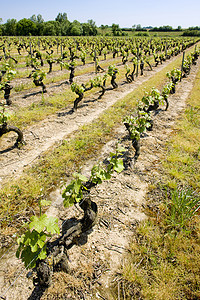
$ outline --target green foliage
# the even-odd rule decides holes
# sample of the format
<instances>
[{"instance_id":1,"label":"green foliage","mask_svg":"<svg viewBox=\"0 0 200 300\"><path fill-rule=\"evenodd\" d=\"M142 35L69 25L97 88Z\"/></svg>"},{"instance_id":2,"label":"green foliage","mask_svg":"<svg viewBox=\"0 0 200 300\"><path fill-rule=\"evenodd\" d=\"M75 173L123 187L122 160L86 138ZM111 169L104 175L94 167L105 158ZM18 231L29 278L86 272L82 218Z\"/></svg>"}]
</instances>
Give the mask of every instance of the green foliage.
<instances>
[{"instance_id":1,"label":"green foliage","mask_svg":"<svg viewBox=\"0 0 200 300\"><path fill-rule=\"evenodd\" d=\"M150 115L146 112L142 110L138 110L137 113L138 114L134 117L132 116L128 116L123 119L123 122L127 128L126 124L127 125L128 123L128 129L130 137L130 139L134 139L139 140L142 133L146 132L146 128L151 127L150 121L151 119Z\"/></svg>"},{"instance_id":2,"label":"green foliage","mask_svg":"<svg viewBox=\"0 0 200 300\"><path fill-rule=\"evenodd\" d=\"M36 24L32 21L29 19L24 18L19 21L18 22L16 25L16 30L18 35L21 36L29 36L31 33L31 35L35 35L36 31Z\"/></svg>"},{"instance_id":3,"label":"green foliage","mask_svg":"<svg viewBox=\"0 0 200 300\"><path fill-rule=\"evenodd\" d=\"M88 22L87 23L83 23L82 25L83 31L83 35L86 36L90 36L94 35L93 36L97 35L97 27L94 21L92 20L88 20Z\"/></svg>"},{"instance_id":4,"label":"green foliage","mask_svg":"<svg viewBox=\"0 0 200 300\"><path fill-rule=\"evenodd\" d=\"M86 54L86 50L85 52L82 48L80 55L81 60L84 61L85 61L87 55Z\"/></svg>"},{"instance_id":5,"label":"green foliage","mask_svg":"<svg viewBox=\"0 0 200 300\"><path fill-rule=\"evenodd\" d=\"M60 232L58 225L58 219L51 216L48 218L46 214L42 214L42 207L49 206L52 202L45 200L40 200L39 203L40 213L39 217L35 216L35 215L30 218L30 223L27 223L23 226L28 229L22 236L17 239L18 247L16 254L17 258L21 258L24 263L26 268L34 268L36 264L37 259L45 259L47 255L46 246L47 239L51 237L54 234L59 234Z\"/></svg>"},{"instance_id":6,"label":"green foliage","mask_svg":"<svg viewBox=\"0 0 200 300\"><path fill-rule=\"evenodd\" d=\"M91 171L91 175L90 179L93 183L97 184L101 184L104 180L108 180L110 179L113 172L115 171L119 173L123 171L124 167L123 163L123 159L118 157L119 155L120 157L125 150L123 147L117 147L115 153L111 152L109 156L110 156L108 160L109 164L105 167L104 168L102 164L94 165Z\"/></svg>"},{"instance_id":7,"label":"green foliage","mask_svg":"<svg viewBox=\"0 0 200 300\"><path fill-rule=\"evenodd\" d=\"M91 79L90 83L91 82L93 87L99 87L103 86L105 81L107 78L107 74L103 75L105 76L97 76L92 79Z\"/></svg>"},{"instance_id":8,"label":"green foliage","mask_svg":"<svg viewBox=\"0 0 200 300\"><path fill-rule=\"evenodd\" d=\"M8 112L7 113L6 109L4 104L2 107L2 110L0 110L0 125L2 125L6 123L7 123L8 120L10 116Z\"/></svg>"},{"instance_id":9,"label":"green foliage","mask_svg":"<svg viewBox=\"0 0 200 300\"><path fill-rule=\"evenodd\" d=\"M0 78L1 76L0 85L0 90L5 87L5 84L9 82L13 79L16 74L16 72L13 68L10 63L4 62L5 63L1 64L0 69L1 73Z\"/></svg>"},{"instance_id":10,"label":"green foliage","mask_svg":"<svg viewBox=\"0 0 200 300\"><path fill-rule=\"evenodd\" d=\"M45 214L38 217L33 215L30 219L31 222L24 225L28 228L22 236L17 239L18 247L16 254L17 258L21 258L24 263L26 268L34 268L36 264L37 259L45 259L47 255L46 246L47 238L51 237L54 234L59 234L60 232L58 225L58 219L51 216L49 217Z\"/></svg>"},{"instance_id":11,"label":"green foliage","mask_svg":"<svg viewBox=\"0 0 200 300\"><path fill-rule=\"evenodd\" d=\"M183 66L183 71L187 74L189 74L191 68L192 62L192 55L187 55L186 59L184 59Z\"/></svg>"},{"instance_id":12,"label":"green foliage","mask_svg":"<svg viewBox=\"0 0 200 300\"><path fill-rule=\"evenodd\" d=\"M148 94L146 91L145 96L141 97L143 98L138 102L138 107L142 109L146 109L147 108L151 105L153 105L154 101L154 100L153 96L149 93Z\"/></svg>"},{"instance_id":13,"label":"green foliage","mask_svg":"<svg viewBox=\"0 0 200 300\"><path fill-rule=\"evenodd\" d=\"M186 225L189 220L196 214L197 214L200 208L200 197L198 196L188 188L182 188L178 189L176 188L170 192L170 202L168 198L166 202L167 212L167 216L166 220L169 225L178 228L185 228Z\"/></svg>"},{"instance_id":14,"label":"green foliage","mask_svg":"<svg viewBox=\"0 0 200 300\"><path fill-rule=\"evenodd\" d=\"M200 37L200 30L185 30L182 35L183 36L198 37Z\"/></svg>"},{"instance_id":15,"label":"green foliage","mask_svg":"<svg viewBox=\"0 0 200 300\"><path fill-rule=\"evenodd\" d=\"M143 110L147 110L150 105L154 105L155 101L156 102L159 104L163 104L163 96L164 95L160 94L159 90L153 87L150 92L145 92L145 94L142 98L138 103L138 108Z\"/></svg>"},{"instance_id":16,"label":"green foliage","mask_svg":"<svg viewBox=\"0 0 200 300\"><path fill-rule=\"evenodd\" d=\"M74 92L79 95L80 94L84 93L85 90L83 86L78 84L74 82L74 83L71 84L71 88L72 92Z\"/></svg>"},{"instance_id":17,"label":"green foliage","mask_svg":"<svg viewBox=\"0 0 200 300\"><path fill-rule=\"evenodd\" d=\"M135 57L132 59L133 65L137 65L136 66L138 65L138 61L137 57Z\"/></svg>"},{"instance_id":18,"label":"green foliage","mask_svg":"<svg viewBox=\"0 0 200 300\"><path fill-rule=\"evenodd\" d=\"M160 105L161 104L163 103L163 98L160 93L158 89L154 88L152 88L150 94L154 99L154 101L158 101Z\"/></svg>"},{"instance_id":19,"label":"green foliage","mask_svg":"<svg viewBox=\"0 0 200 300\"><path fill-rule=\"evenodd\" d=\"M45 245L47 236L43 232L39 233L35 230L29 231L31 230L27 230L25 234L23 234L19 239L18 237L17 242L19 246L16 253L17 258L21 258L24 263L26 268L34 268L36 265L36 260L39 259L45 259L46 257L46 249Z\"/></svg>"},{"instance_id":20,"label":"green foliage","mask_svg":"<svg viewBox=\"0 0 200 300\"><path fill-rule=\"evenodd\" d=\"M105 180L109 180L111 178L111 174L108 172L106 168L104 168L102 164L97 164L99 165L94 165L91 171L91 181L95 184L100 184Z\"/></svg>"},{"instance_id":21,"label":"green foliage","mask_svg":"<svg viewBox=\"0 0 200 300\"><path fill-rule=\"evenodd\" d=\"M61 26L59 22L55 21L47 21L46 23L45 21L42 27L43 35L48 36L53 36L60 35L61 33Z\"/></svg>"},{"instance_id":22,"label":"green foliage","mask_svg":"<svg viewBox=\"0 0 200 300\"><path fill-rule=\"evenodd\" d=\"M41 81L46 77L46 73L44 71L40 70L37 70L33 71L33 72L31 76L32 77L36 80L40 80Z\"/></svg>"},{"instance_id":23,"label":"green foliage","mask_svg":"<svg viewBox=\"0 0 200 300\"><path fill-rule=\"evenodd\" d=\"M122 172L124 168L123 164L123 160L122 158L118 158L119 155L120 157L125 150L123 147L117 147L115 153L112 152L110 153L109 164L107 168L108 171L111 172L116 171L118 173Z\"/></svg>"},{"instance_id":24,"label":"green foliage","mask_svg":"<svg viewBox=\"0 0 200 300\"><path fill-rule=\"evenodd\" d=\"M177 69L178 68L174 68L171 72L167 72L166 76L170 79L175 78L178 82L181 78L181 70Z\"/></svg>"},{"instance_id":25,"label":"green foliage","mask_svg":"<svg viewBox=\"0 0 200 300\"><path fill-rule=\"evenodd\" d=\"M26 58L26 66L30 66L34 68L38 68L40 64L39 60L35 57L31 57L31 55L28 55Z\"/></svg>"},{"instance_id":26,"label":"green foliage","mask_svg":"<svg viewBox=\"0 0 200 300\"><path fill-rule=\"evenodd\" d=\"M167 98L171 91L173 86L175 85L171 82L168 83L164 86L161 94L162 94L163 98Z\"/></svg>"},{"instance_id":27,"label":"green foliage","mask_svg":"<svg viewBox=\"0 0 200 300\"><path fill-rule=\"evenodd\" d=\"M83 30L82 26L80 22L76 20L75 20L70 24L69 29L69 35L74 36L78 36L83 35Z\"/></svg>"},{"instance_id":28,"label":"green foliage","mask_svg":"<svg viewBox=\"0 0 200 300\"><path fill-rule=\"evenodd\" d=\"M126 63L124 66L126 70L126 73L129 74L131 70L130 68Z\"/></svg>"},{"instance_id":29,"label":"green foliage","mask_svg":"<svg viewBox=\"0 0 200 300\"><path fill-rule=\"evenodd\" d=\"M46 54L46 56L45 57L48 63L54 63L55 61L54 56L51 54Z\"/></svg>"},{"instance_id":30,"label":"green foliage","mask_svg":"<svg viewBox=\"0 0 200 300\"><path fill-rule=\"evenodd\" d=\"M73 176L75 179L71 181L71 183L67 186L62 194L63 199L64 197L63 203L65 208L66 207L71 206L81 201L83 197L83 192L82 188L83 186L83 182L87 182L88 179L84 176L80 174L76 173L74 173Z\"/></svg>"},{"instance_id":31,"label":"green foliage","mask_svg":"<svg viewBox=\"0 0 200 300\"><path fill-rule=\"evenodd\" d=\"M72 175L76 178L63 190L62 197L64 198L63 203L65 207L71 206L79 202L83 199L83 194L84 188L86 191L86 188L83 183L89 181L95 184L99 184L103 182L104 180L108 180L110 179L113 172L115 171L119 173L120 172L124 169L123 162L122 158L117 157L122 154L125 150L123 147L117 147L115 153L110 153L110 158L109 156L108 162L109 162L106 167L104 167L100 164L93 166L92 170L91 171L91 175L89 180L84 176L80 174L75 173Z\"/></svg>"},{"instance_id":32,"label":"green foliage","mask_svg":"<svg viewBox=\"0 0 200 300\"><path fill-rule=\"evenodd\" d=\"M108 75L112 77L114 75L118 73L119 73L119 72L118 68L114 65L110 65L108 68Z\"/></svg>"}]
</instances>

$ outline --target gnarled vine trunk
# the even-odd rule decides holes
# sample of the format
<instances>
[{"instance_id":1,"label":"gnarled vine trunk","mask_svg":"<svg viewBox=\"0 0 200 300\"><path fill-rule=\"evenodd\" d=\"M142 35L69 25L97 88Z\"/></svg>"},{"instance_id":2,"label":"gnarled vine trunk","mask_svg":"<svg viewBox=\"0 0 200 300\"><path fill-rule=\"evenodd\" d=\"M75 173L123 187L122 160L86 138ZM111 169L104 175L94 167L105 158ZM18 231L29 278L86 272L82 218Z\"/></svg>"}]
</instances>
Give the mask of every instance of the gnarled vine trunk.
<instances>
[{"instance_id":1,"label":"gnarled vine trunk","mask_svg":"<svg viewBox=\"0 0 200 300\"><path fill-rule=\"evenodd\" d=\"M140 154L140 145L141 147L140 141L140 137L139 139L133 138L131 139L133 148L135 149L134 160L137 160ZM131 137L131 133L130 126L128 123L124 123L124 124L126 128L129 133L130 138Z\"/></svg>"},{"instance_id":2,"label":"gnarled vine trunk","mask_svg":"<svg viewBox=\"0 0 200 300\"><path fill-rule=\"evenodd\" d=\"M115 71L111 78L111 85L113 86L113 90L114 89L118 87L118 85L115 80L116 80L116 73Z\"/></svg>"},{"instance_id":3,"label":"gnarled vine trunk","mask_svg":"<svg viewBox=\"0 0 200 300\"><path fill-rule=\"evenodd\" d=\"M43 260L37 260L35 270L37 274L37 278L34 280L34 284L47 287L51 285L51 280L53 272L61 270L68 273L70 270L68 263L68 259L67 250L74 245L76 240L84 233L91 229L95 224L97 216L97 207L96 203L91 200L88 191L87 194L84 198L79 205L84 212L84 216L79 220L72 218L64 222L62 228L62 235L55 241L51 243L47 244L47 258Z\"/></svg>"},{"instance_id":4,"label":"gnarled vine trunk","mask_svg":"<svg viewBox=\"0 0 200 300\"><path fill-rule=\"evenodd\" d=\"M71 66L69 67L70 73L69 81L71 85L73 83L73 79L75 75L75 67L73 66Z\"/></svg>"},{"instance_id":5,"label":"gnarled vine trunk","mask_svg":"<svg viewBox=\"0 0 200 300\"><path fill-rule=\"evenodd\" d=\"M157 100L155 101L154 102L154 103L150 105L149 106L145 111L148 113L151 111L158 109L159 105L159 101Z\"/></svg>"},{"instance_id":6,"label":"gnarled vine trunk","mask_svg":"<svg viewBox=\"0 0 200 300\"><path fill-rule=\"evenodd\" d=\"M166 95L164 95L163 98L166 103L165 111L167 111L168 107L169 107L168 96Z\"/></svg>"},{"instance_id":7,"label":"gnarled vine trunk","mask_svg":"<svg viewBox=\"0 0 200 300\"><path fill-rule=\"evenodd\" d=\"M47 92L46 87L42 81L43 80L38 79L34 79L33 81L36 87L37 86L41 86L42 88L42 92L45 93Z\"/></svg>"},{"instance_id":8,"label":"gnarled vine trunk","mask_svg":"<svg viewBox=\"0 0 200 300\"><path fill-rule=\"evenodd\" d=\"M75 99L74 104L73 111L77 110L78 104L83 98L84 97L84 93L83 92L79 92L81 93L78 93L78 98Z\"/></svg>"},{"instance_id":9,"label":"gnarled vine trunk","mask_svg":"<svg viewBox=\"0 0 200 300\"><path fill-rule=\"evenodd\" d=\"M18 136L16 141L15 144L17 147L20 144L24 144L23 134L21 130L18 128L14 126L8 125L6 124L8 123L3 123L5 124L0 125L0 137L5 134L12 131L16 133L17 133Z\"/></svg>"},{"instance_id":10,"label":"gnarled vine trunk","mask_svg":"<svg viewBox=\"0 0 200 300\"><path fill-rule=\"evenodd\" d=\"M135 151L134 160L137 160L140 154L140 148L141 146L140 139L138 140L135 138L136 139L132 139L132 146L134 147Z\"/></svg>"},{"instance_id":11,"label":"gnarled vine trunk","mask_svg":"<svg viewBox=\"0 0 200 300\"><path fill-rule=\"evenodd\" d=\"M2 89L4 92L4 99L6 100L6 104L9 105L13 104L12 103L11 99L10 98L10 93L13 87L8 81Z\"/></svg>"}]
</instances>

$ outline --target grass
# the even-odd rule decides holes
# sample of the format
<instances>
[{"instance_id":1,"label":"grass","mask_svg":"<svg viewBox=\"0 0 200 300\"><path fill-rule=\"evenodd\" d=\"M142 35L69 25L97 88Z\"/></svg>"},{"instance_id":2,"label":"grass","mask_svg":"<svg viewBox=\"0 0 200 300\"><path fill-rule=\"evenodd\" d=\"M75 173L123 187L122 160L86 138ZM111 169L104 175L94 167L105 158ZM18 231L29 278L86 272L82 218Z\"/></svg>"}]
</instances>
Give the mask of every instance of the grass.
<instances>
[{"instance_id":1,"label":"grass","mask_svg":"<svg viewBox=\"0 0 200 300\"><path fill-rule=\"evenodd\" d=\"M162 222L158 225L153 218L139 225L135 233L135 241L131 243L130 253L126 261L125 266L122 272L124 289L124 293L125 299L153 299L166 300L198 299L200 291L200 269L199 262L200 246L197 240L196 231L191 234L185 231L176 232L168 231L166 229ZM193 225L196 223L193 220Z\"/></svg>"},{"instance_id":2,"label":"grass","mask_svg":"<svg viewBox=\"0 0 200 300\"><path fill-rule=\"evenodd\" d=\"M19 108L15 113L10 116L10 118L9 122L20 128L22 130L31 125L37 122L41 121L50 115L54 114L59 111L59 110L64 109L71 104L72 105L74 98L75 100L75 96L74 94L71 90L67 89L61 94L56 94L55 92L54 96L49 97L45 97L45 95L41 95L41 101L36 103L32 103L29 107Z\"/></svg>"},{"instance_id":3,"label":"grass","mask_svg":"<svg viewBox=\"0 0 200 300\"><path fill-rule=\"evenodd\" d=\"M199 208L200 204L200 188L199 184L200 180L200 149L199 145L200 135L200 104L199 100L200 84L200 70L199 68L193 89L187 101L187 108L177 123L176 127L166 146L165 159L162 165L162 172L166 175L161 177L159 185L153 187L149 192L146 211L147 219L138 225L129 247L129 255L126 256L124 266L119 273L120 291L121 299L131 299L160 300L164 299L175 300L181 299L195 300L200 298L200 266L199 262L200 248L199 240L200 236ZM115 288L114 299L119 298L119 286Z\"/></svg>"},{"instance_id":4,"label":"grass","mask_svg":"<svg viewBox=\"0 0 200 300\"><path fill-rule=\"evenodd\" d=\"M200 147L199 143L200 139L200 132L199 128L200 120L200 105L199 101L200 85L200 70L197 75L194 87L192 92L188 100L187 107L184 115L181 119L177 124L175 129L176 131L176 135L174 135L168 144L168 154L167 159L164 163L167 173L170 177L170 182L179 181L183 185L188 184L194 188L200 190Z\"/></svg>"}]
</instances>

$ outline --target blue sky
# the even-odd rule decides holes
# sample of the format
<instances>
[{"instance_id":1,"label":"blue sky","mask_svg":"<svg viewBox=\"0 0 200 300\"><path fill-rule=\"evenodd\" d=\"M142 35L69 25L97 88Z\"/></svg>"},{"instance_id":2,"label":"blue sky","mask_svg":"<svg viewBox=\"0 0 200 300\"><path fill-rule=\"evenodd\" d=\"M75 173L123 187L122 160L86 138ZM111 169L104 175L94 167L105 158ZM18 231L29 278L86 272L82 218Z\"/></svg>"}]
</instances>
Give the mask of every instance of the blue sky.
<instances>
[{"instance_id":1,"label":"blue sky","mask_svg":"<svg viewBox=\"0 0 200 300\"><path fill-rule=\"evenodd\" d=\"M81 23L86 22L90 19L94 20L97 26L104 25L112 25L112 23L119 24L120 27L132 27L134 24L144 26L158 26L169 25L176 29L179 25L183 28L187 28L191 26L200 26L200 0L148 0L119 0L54 0L10 0L12 1L1 0L0 16L3 20L3 23L12 18L19 20L23 18L29 18L34 14L36 15L41 14L45 21L54 20L60 11L62 13L66 12L68 17L69 21L77 20L81 22Z\"/></svg>"}]
</instances>

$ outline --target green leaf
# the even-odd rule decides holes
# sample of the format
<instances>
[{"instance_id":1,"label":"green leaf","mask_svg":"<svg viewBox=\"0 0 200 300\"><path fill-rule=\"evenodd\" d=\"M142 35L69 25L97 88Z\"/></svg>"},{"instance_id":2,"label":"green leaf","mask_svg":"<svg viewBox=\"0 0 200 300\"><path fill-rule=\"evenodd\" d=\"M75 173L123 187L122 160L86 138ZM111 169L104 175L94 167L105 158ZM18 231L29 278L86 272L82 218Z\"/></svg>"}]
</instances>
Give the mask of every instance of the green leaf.
<instances>
[{"instance_id":1,"label":"green leaf","mask_svg":"<svg viewBox=\"0 0 200 300\"><path fill-rule=\"evenodd\" d=\"M31 221L28 225L28 229L22 236L17 239L17 242L19 246L16 252L17 257L22 259L26 267L34 268L36 263L37 259L46 259L46 245L47 237L51 236L51 234L58 233L59 235L60 231L58 225L58 219L52 216L48 217L44 214L38 218L37 216L32 216ZM48 233L44 232L47 231Z\"/></svg>"},{"instance_id":2,"label":"green leaf","mask_svg":"<svg viewBox=\"0 0 200 300\"><path fill-rule=\"evenodd\" d=\"M29 219L32 221L29 225L30 230L31 229L33 228L39 233L45 230L45 227L47 231L52 233L59 233L59 229L57 224L58 220L56 218L52 217L50 217L48 218L46 214L44 214L38 218L37 216L33 216Z\"/></svg>"},{"instance_id":3,"label":"green leaf","mask_svg":"<svg viewBox=\"0 0 200 300\"><path fill-rule=\"evenodd\" d=\"M32 252L30 247L26 247L22 252L21 254L21 258L25 265L25 267L34 268L36 264L36 261L38 257L37 254L39 253Z\"/></svg>"},{"instance_id":4,"label":"green leaf","mask_svg":"<svg viewBox=\"0 0 200 300\"><path fill-rule=\"evenodd\" d=\"M83 175L78 173L74 173L73 175L74 177L79 179L84 182L87 182L88 179L86 179L88 178Z\"/></svg>"},{"instance_id":5,"label":"green leaf","mask_svg":"<svg viewBox=\"0 0 200 300\"><path fill-rule=\"evenodd\" d=\"M45 222L47 218L46 214L43 214L42 216L38 218L37 216L33 216L30 218L31 222L29 225L29 227L30 229L35 228L36 231L40 233L41 232L44 230L46 225Z\"/></svg>"},{"instance_id":6,"label":"green leaf","mask_svg":"<svg viewBox=\"0 0 200 300\"><path fill-rule=\"evenodd\" d=\"M59 234L60 232L59 228L57 222L58 224L58 219L54 217L50 216L46 221L46 227L47 231L51 233L52 234L56 233Z\"/></svg>"},{"instance_id":7,"label":"green leaf","mask_svg":"<svg viewBox=\"0 0 200 300\"><path fill-rule=\"evenodd\" d=\"M40 248L44 248L43 247L46 243L47 235L46 234L42 232L40 235L40 237L37 242L37 243Z\"/></svg>"},{"instance_id":8,"label":"green leaf","mask_svg":"<svg viewBox=\"0 0 200 300\"><path fill-rule=\"evenodd\" d=\"M120 154L121 154L127 150L123 147L122 146L118 146L117 149L117 153Z\"/></svg>"},{"instance_id":9,"label":"green leaf","mask_svg":"<svg viewBox=\"0 0 200 300\"><path fill-rule=\"evenodd\" d=\"M29 244L31 248L32 253L33 252L36 252L38 249L38 243L37 245L38 241L38 238L40 238L40 236L37 231L33 230L30 235L27 241L27 244Z\"/></svg>"},{"instance_id":10,"label":"green leaf","mask_svg":"<svg viewBox=\"0 0 200 300\"><path fill-rule=\"evenodd\" d=\"M113 167L113 170L119 173L123 171L124 168L123 161L122 159L118 159Z\"/></svg>"},{"instance_id":11,"label":"green leaf","mask_svg":"<svg viewBox=\"0 0 200 300\"><path fill-rule=\"evenodd\" d=\"M42 260L46 258L47 256L46 247L44 247L40 252L38 256L38 259Z\"/></svg>"},{"instance_id":12,"label":"green leaf","mask_svg":"<svg viewBox=\"0 0 200 300\"><path fill-rule=\"evenodd\" d=\"M108 174L107 170L103 169L103 167L99 165L94 165L91 171L91 180L92 182L97 184L101 184L103 181L108 179L108 175L106 174Z\"/></svg>"}]
</instances>

